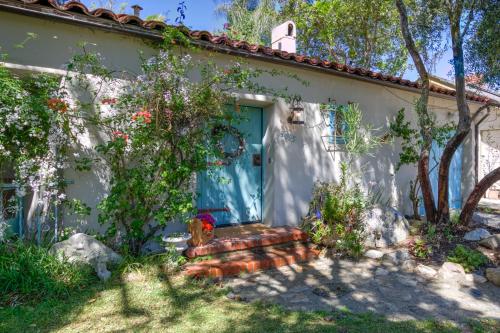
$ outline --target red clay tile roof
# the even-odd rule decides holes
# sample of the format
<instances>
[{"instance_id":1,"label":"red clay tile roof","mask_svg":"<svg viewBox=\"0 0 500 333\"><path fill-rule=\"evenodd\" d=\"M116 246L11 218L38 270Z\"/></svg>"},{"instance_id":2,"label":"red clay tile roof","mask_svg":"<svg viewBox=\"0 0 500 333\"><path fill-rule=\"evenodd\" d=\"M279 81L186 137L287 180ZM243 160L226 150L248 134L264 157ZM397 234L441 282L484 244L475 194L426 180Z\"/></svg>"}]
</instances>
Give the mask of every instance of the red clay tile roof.
<instances>
[{"instance_id":1,"label":"red clay tile roof","mask_svg":"<svg viewBox=\"0 0 500 333\"><path fill-rule=\"evenodd\" d=\"M330 72L338 72L346 74L350 74L355 77L366 78L375 83L380 82L388 82L397 85L410 88L420 88L421 84L417 81L413 81L390 75L386 75L371 70L328 61L278 50L265 46L253 44L243 41L233 40L224 35L220 36L214 35L207 31L194 31L186 29L181 30L194 41L199 41L207 43L216 47L222 47L227 48L251 55L260 55L262 60L282 60L291 64L301 64L308 65L327 70ZM137 16L124 14L117 14L109 10L101 8L90 10L83 4L77 1L69 1L63 5L59 5L56 0L18 0L15 2L51 7L59 11L83 14L89 17L105 19L113 21L122 25L132 25L153 32L159 32L168 25L158 21L153 21L143 20ZM432 84L430 90L435 93L454 96L456 91L450 89L446 89ZM467 94L467 98L472 101L485 103L490 100L486 97L471 94Z\"/></svg>"}]
</instances>

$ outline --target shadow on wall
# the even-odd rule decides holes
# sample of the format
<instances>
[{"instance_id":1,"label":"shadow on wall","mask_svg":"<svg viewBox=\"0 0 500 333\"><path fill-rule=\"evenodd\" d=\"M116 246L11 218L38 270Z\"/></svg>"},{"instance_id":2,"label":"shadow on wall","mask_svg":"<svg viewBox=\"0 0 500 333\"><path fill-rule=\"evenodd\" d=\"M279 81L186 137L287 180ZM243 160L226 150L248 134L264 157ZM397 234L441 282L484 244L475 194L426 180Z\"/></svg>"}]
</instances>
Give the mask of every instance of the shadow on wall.
<instances>
[{"instance_id":1,"label":"shadow on wall","mask_svg":"<svg viewBox=\"0 0 500 333\"><path fill-rule=\"evenodd\" d=\"M305 104L305 110L307 122L301 126L287 124L285 112L275 116L272 130L275 132L272 144L275 157L274 175L275 193L275 225L300 225L301 218L307 213L313 187L316 181L338 182L340 177L340 163L347 160L346 152L339 151L327 151L322 136L329 135L329 129L322 118L318 104ZM400 159L396 147L390 142L375 149L369 154L355 158L349 170L349 175L360 184L366 194L375 190L382 192L382 203L386 203L402 211L407 211L409 206L407 197L408 176L396 178L395 164ZM388 128L379 128L375 134L384 135ZM279 109L285 110L286 106ZM397 182L402 185L397 186Z\"/></svg>"},{"instance_id":2,"label":"shadow on wall","mask_svg":"<svg viewBox=\"0 0 500 333\"><path fill-rule=\"evenodd\" d=\"M83 133L79 134L79 140L78 144L74 144L71 159L90 158L92 162L90 170L79 171L74 168L75 164L73 162L70 168L65 171L65 178L73 183L67 187L67 192L68 198L80 200L92 209L89 216L80 216L67 212L64 223L82 232L91 233L95 232L100 233L104 232L106 228L98 223L98 211L97 206L101 200L105 198L109 184L109 171L95 150L95 147L108 141L109 137L102 131L89 121L82 120L80 125L84 129ZM101 113L105 114L111 111L107 105L100 105L100 101L103 97L112 96L118 96L120 89L122 89L124 82L118 79L110 84L105 84L98 79L93 77L86 77L85 82L78 82L75 77L70 85L69 96L70 101L74 103L78 102L81 106L82 112L91 115Z\"/></svg>"}]
</instances>

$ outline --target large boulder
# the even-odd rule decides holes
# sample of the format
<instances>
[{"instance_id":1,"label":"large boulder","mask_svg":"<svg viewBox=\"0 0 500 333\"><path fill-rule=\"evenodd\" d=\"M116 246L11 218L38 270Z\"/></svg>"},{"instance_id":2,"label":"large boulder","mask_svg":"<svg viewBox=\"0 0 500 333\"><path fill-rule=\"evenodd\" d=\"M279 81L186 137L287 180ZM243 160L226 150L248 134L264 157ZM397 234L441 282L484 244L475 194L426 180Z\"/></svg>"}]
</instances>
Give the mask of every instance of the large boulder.
<instances>
[{"instance_id":1,"label":"large boulder","mask_svg":"<svg viewBox=\"0 0 500 333\"><path fill-rule=\"evenodd\" d=\"M466 283L466 274L464 268L459 264L454 263L450 262L445 262L438 271L438 278L443 282L450 284L462 284Z\"/></svg>"},{"instance_id":2,"label":"large boulder","mask_svg":"<svg viewBox=\"0 0 500 333\"><path fill-rule=\"evenodd\" d=\"M493 250L498 249L500 248L500 234L496 234L489 237L483 239L478 243L481 245L488 248Z\"/></svg>"},{"instance_id":3,"label":"large boulder","mask_svg":"<svg viewBox=\"0 0 500 333\"><path fill-rule=\"evenodd\" d=\"M499 287L500 287L500 267L495 267L497 268L487 268L486 271L486 277L490 282Z\"/></svg>"},{"instance_id":4,"label":"large boulder","mask_svg":"<svg viewBox=\"0 0 500 333\"><path fill-rule=\"evenodd\" d=\"M482 228L477 228L473 230L468 232L464 235L464 240L469 241L479 241L486 238L490 237L492 235L486 229Z\"/></svg>"},{"instance_id":5,"label":"large boulder","mask_svg":"<svg viewBox=\"0 0 500 333\"><path fill-rule=\"evenodd\" d=\"M122 257L118 254L93 237L82 233L77 233L66 240L55 244L51 247L50 252L55 255L61 260L67 260L70 262L77 262L91 265L95 269L98 276L101 280L107 280L111 274L108 270L106 265L109 263L113 264L117 264L122 261Z\"/></svg>"},{"instance_id":6,"label":"large boulder","mask_svg":"<svg viewBox=\"0 0 500 333\"><path fill-rule=\"evenodd\" d=\"M364 220L365 231L366 237L365 242L365 246L370 247L377 247L382 248L394 245L402 242L406 240L410 233L410 224L403 215L393 208L389 207L376 207L367 211Z\"/></svg>"}]
</instances>

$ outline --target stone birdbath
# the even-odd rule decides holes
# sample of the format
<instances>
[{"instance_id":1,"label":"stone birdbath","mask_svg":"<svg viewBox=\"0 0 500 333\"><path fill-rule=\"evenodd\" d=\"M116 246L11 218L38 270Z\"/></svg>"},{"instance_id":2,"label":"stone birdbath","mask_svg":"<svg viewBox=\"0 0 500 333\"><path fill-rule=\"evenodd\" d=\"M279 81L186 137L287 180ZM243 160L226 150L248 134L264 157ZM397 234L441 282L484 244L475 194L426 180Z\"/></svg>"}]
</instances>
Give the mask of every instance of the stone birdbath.
<instances>
[{"instance_id":1,"label":"stone birdbath","mask_svg":"<svg viewBox=\"0 0 500 333\"><path fill-rule=\"evenodd\" d=\"M174 249L180 254L184 251L188 249L189 246L188 246L187 242L192 238L191 234L187 233L173 233L175 234L170 234L163 237L162 240L166 243L166 247L167 251L168 251L173 248Z\"/></svg>"}]
</instances>

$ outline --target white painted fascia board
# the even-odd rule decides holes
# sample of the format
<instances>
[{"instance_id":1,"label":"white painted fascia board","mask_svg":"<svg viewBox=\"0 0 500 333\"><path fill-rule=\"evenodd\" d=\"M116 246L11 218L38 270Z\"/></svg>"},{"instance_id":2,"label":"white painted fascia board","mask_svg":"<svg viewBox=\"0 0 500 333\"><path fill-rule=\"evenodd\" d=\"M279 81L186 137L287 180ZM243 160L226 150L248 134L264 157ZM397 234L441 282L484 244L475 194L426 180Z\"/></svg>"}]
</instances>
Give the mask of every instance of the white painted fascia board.
<instances>
[{"instance_id":1,"label":"white painted fascia board","mask_svg":"<svg viewBox=\"0 0 500 333\"><path fill-rule=\"evenodd\" d=\"M59 76L63 76L69 73L67 72L69 71L64 70L45 67L25 65L18 64L6 62L0 62L0 66L2 66L8 69L10 69L17 72L26 73L42 73L54 75Z\"/></svg>"}]
</instances>

